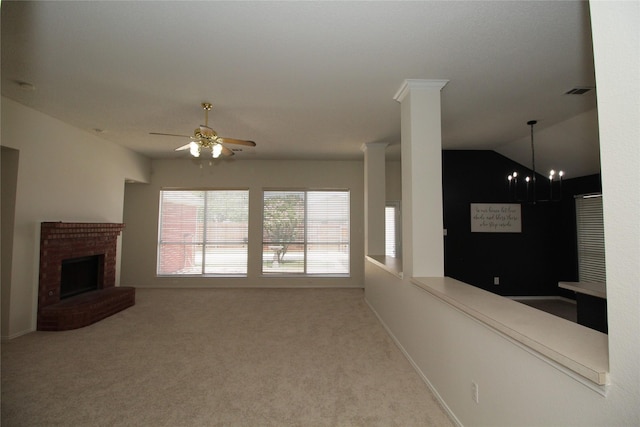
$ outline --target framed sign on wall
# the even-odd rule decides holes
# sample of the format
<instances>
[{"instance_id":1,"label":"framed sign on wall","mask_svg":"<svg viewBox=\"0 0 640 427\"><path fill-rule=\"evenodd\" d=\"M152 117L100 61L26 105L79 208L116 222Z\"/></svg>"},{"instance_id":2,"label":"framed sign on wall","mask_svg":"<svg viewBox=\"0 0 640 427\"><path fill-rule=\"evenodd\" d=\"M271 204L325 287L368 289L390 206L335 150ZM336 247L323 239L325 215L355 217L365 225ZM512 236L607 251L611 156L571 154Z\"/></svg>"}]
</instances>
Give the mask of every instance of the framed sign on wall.
<instances>
[{"instance_id":1,"label":"framed sign on wall","mask_svg":"<svg viewBox=\"0 0 640 427\"><path fill-rule=\"evenodd\" d=\"M519 233L522 231L521 218L521 204L502 204L480 203L470 203L471 232L500 233Z\"/></svg>"}]
</instances>

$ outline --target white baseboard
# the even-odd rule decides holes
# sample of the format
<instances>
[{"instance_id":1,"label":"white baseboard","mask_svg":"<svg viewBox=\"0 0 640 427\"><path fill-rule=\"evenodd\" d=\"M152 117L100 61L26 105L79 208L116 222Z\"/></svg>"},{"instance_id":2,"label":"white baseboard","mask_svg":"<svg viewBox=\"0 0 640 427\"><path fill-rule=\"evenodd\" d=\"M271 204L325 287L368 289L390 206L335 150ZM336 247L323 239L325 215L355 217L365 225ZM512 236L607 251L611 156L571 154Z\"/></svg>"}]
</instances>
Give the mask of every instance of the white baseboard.
<instances>
[{"instance_id":1,"label":"white baseboard","mask_svg":"<svg viewBox=\"0 0 640 427\"><path fill-rule=\"evenodd\" d=\"M27 330L23 331L6 336L4 336L0 337L0 342L6 342L24 335L25 335L35 331L33 330Z\"/></svg>"}]
</instances>

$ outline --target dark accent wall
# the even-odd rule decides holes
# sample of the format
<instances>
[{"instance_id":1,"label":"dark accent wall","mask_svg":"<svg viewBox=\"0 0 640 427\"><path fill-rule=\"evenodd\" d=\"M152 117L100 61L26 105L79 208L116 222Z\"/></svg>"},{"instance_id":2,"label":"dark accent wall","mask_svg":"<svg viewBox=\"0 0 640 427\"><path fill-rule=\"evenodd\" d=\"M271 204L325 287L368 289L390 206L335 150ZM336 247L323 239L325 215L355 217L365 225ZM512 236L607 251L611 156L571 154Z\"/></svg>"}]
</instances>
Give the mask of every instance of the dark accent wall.
<instances>
[{"instance_id":1,"label":"dark accent wall","mask_svg":"<svg viewBox=\"0 0 640 427\"><path fill-rule=\"evenodd\" d=\"M563 181L563 200L557 203L521 204L522 233L471 233L470 203L517 203L510 199L506 177L515 170L525 173L526 168L493 151L444 150L443 155L443 188L444 228L448 230L445 239L445 275L449 276L498 294L508 296L541 295L560 295L572 297L572 293L561 291L557 286L558 281L577 281L577 264L574 195L601 191L599 175ZM538 175L539 190L548 181L544 176ZM499 277L500 285L494 285L494 277Z\"/></svg>"}]
</instances>

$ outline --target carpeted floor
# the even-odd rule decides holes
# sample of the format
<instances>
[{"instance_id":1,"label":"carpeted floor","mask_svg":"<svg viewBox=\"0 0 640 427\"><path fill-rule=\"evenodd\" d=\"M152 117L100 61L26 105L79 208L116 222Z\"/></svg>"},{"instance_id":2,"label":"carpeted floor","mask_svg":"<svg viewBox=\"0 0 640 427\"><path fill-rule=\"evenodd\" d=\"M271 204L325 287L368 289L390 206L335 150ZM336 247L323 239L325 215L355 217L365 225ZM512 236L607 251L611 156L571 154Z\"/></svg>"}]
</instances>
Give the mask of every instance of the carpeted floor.
<instances>
[{"instance_id":1,"label":"carpeted floor","mask_svg":"<svg viewBox=\"0 0 640 427\"><path fill-rule=\"evenodd\" d=\"M88 327L67 332L35 332L2 344L2 426L378 426L449 426L453 425L427 387L392 341L364 301L362 289L188 289L182 290L138 289L135 306Z\"/></svg>"}]
</instances>

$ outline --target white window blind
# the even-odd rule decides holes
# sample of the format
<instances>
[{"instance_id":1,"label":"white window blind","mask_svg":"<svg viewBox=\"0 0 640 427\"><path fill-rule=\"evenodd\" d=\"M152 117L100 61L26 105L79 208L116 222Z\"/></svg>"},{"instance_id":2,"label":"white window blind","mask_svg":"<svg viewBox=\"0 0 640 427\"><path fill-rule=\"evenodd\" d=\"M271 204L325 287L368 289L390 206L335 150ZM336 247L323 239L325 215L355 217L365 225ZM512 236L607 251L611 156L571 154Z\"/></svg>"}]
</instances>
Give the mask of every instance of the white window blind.
<instances>
[{"instance_id":1,"label":"white window blind","mask_svg":"<svg viewBox=\"0 0 640 427\"><path fill-rule=\"evenodd\" d=\"M248 190L163 190L160 194L160 206L158 256L157 275L247 275L248 210Z\"/></svg>"},{"instance_id":2,"label":"white window blind","mask_svg":"<svg viewBox=\"0 0 640 427\"><path fill-rule=\"evenodd\" d=\"M350 191L321 191L264 191L263 208L263 273L299 274L314 275L348 275L350 264Z\"/></svg>"},{"instance_id":3,"label":"white window blind","mask_svg":"<svg viewBox=\"0 0 640 427\"><path fill-rule=\"evenodd\" d=\"M397 258L401 257L401 224L400 203L396 201L389 201L385 207L385 256Z\"/></svg>"},{"instance_id":4,"label":"white window blind","mask_svg":"<svg viewBox=\"0 0 640 427\"><path fill-rule=\"evenodd\" d=\"M576 208L577 237L578 251L579 275L579 281L584 282L595 282L606 283L605 256L603 218L602 198L601 195L588 195L586 196L577 196L575 200Z\"/></svg>"}]
</instances>

